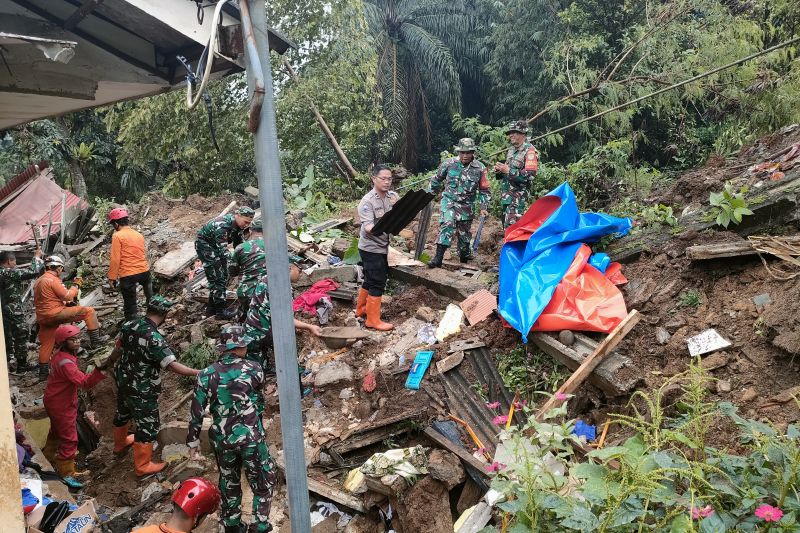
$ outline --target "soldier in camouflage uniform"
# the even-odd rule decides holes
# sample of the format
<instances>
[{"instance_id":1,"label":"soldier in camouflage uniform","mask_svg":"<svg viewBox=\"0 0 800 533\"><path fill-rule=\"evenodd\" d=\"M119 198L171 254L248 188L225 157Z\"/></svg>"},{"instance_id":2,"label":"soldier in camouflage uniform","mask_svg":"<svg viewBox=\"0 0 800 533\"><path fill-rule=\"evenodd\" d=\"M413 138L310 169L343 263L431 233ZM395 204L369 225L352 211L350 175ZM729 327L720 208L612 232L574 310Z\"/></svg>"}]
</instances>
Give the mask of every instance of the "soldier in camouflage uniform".
<instances>
[{"instance_id":1,"label":"soldier in camouflage uniform","mask_svg":"<svg viewBox=\"0 0 800 533\"><path fill-rule=\"evenodd\" d=\"M244 322L246 318L251 299L259 280L266 274L264 243L262 232L262 219L255 219L250 226L250 238L236 247L232 255L228 270L231 277L239 275L241 276L237 290L237 296L239 300L240 322Z\"/></svg>"},{"instance_id":2,"label":"soldier in camouflage uniform","mask_svg":"<svg viewBox=\"0 0 800 533\"><path fill-rule=\"evenodd\" d=\"M208 283L210 293L207 309L207 316L215 315L221 319L229 319L234 316L226 310L226 287L228 279L228 253L227 246L230 242L236 248L242 241L242 233L244 229L248 228L255 214L250 207L241 207L233 214L228 214L217 217L207 223L198 231L195 243L195 247L198 257L202 261Z\"/></svg>"},{"instance_id":3,"label":"soldier in camouflage uniform","mask_svg":"<svg viewBox=\"0 0 800 533\"><path fill-rule=\"evenodd\" d=\"M16 372L22 372L32 370L36 367L27 363L27 338L29 333L22 301L25 290L25 281L38 277L44 270L44 263L41 258L43 252L37 248L29 268L17 268L15 253L8 251L0 252L0 302L2 306L3 324L7 358L10 364L12 355L16 360Z\"/></svg>"},{"instance_id":4,"label":"soldier in camouflage uniform","mask_svg":"<svg viewBox=\"0 0 800 533\"><path fill-rule=\"evenodd\" d=\"M267 276L263 276L255 287L244 326L246 334L251 340L246 353L246 358L259 363L267 372L272 372L273 368L269 357L272 349L272 342L271 319ZM316 336L321 336L321 327L294 319L295 329L308 331Z\"/></svg>"},{"instance_id":5,"label":"soldier in camouflage uniform","mask_svg":"<svg viewBox=\"0 0 800 533\"><path fill-rule=\"evenodd\" d=\"M442 266L444 253L450 245L454 235L458 235L458 244L459 256L462 263L469 261L473 257L470 250L471 240L471 229L476 193L479 199L481 216L487 216L490 197L490 186L485 165L473 157L476 149L474 140L470 138L462 138L454 148L459 156L445 160L431 180L431 192L437 194L443 190L441 202L440 228L435 257L427 264L430 268Z\"/></svg>"},{"instance_id":6,"label":"soldier in camouflage uniform","mask_svg":"<svg viewBox=\"0 0 800 533\"><path fill-rule=\"evenodd\" d=\"M538 170L538 154L535 148L527 140L526 135L528 131L527 121L523 119L510 124L506 132L512 145L508 151L505 163L496 163L494 169L498 174L501 180L501 202L504 217L503 224L507 228L518 221L528 208L531 191L532 181Z\"/></svg>"},{"instance_id":7,"label":"soldier in camouflage uniform","mask_svg":"<svg viewBox=\"0 0 800 533\"><path fill-rule=\"evenodd\" d=\"M222 329L216 348L221 355L218 361L200 372L195 389L195 395L191 405L191 418L186 442L190 449L190 459L200 458L199 439L206 405L213 419L209 435L219 470L219 488L222 496L221 519L226 533L243 531L241 520L241 472L243 467L253 494L253 510L254 522L249 526L248 533L272 531L269 518L273 489L276 482L275 465L269 454L262 419L264 403L261 391L265 382L264 372L259 364L244 358L251 340L246 334L244 326L226 325Z\"/></svg>"},{"instance_id":8,"label":"soldier in camouflage uniform","mask_svg":"<svg viewBox=\"0 0 800 533\"><path fill-rule=\"evenodd\" d=\"M137 477L161 471L166 464L152 462L153 443L156 439L160 426L158 399L161 389L160 371L165 368L179 375L196 376L200 371L182 365L157 328L165 319L173 303L161 296L154 296L148 304L146 316L125 322L121 329L116 348L121 354L115 368L115 377L117 384L117 410L114 420L114 448L117 453L123 452L130 441L127 434L129 422L134 419L136 426L133 443L135 472ZM111 354L114 359L119 354Z\"/></svg>"}]
</instances>

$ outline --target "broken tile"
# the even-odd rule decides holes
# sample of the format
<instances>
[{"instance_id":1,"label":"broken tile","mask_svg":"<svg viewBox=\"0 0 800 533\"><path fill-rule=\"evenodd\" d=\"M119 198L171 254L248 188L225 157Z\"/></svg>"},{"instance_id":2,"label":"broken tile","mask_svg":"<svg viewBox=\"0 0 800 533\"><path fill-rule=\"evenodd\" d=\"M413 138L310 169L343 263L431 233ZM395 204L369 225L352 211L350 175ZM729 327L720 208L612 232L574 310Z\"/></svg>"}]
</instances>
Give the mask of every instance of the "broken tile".
<instances>
[{"instance_id":1,"label":"broken tile","mask_svg":"<svg viewBox=\"0 0 800 533\"><path fill-rule=\"evenodd\" d=\"M464 313L470 325L474 325L488 318L497 308L497 298L486 289L483 289L472 294L467 298L461 302L460 306Z\"/></svg>"}]
</instances>

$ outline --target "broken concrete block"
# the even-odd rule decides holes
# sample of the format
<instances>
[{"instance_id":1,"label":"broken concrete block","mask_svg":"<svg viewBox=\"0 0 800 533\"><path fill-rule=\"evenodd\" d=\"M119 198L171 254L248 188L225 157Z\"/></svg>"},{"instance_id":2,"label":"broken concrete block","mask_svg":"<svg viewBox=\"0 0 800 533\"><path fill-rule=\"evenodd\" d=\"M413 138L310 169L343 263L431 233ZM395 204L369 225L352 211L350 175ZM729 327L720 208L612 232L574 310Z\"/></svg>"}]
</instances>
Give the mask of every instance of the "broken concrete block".
<instances>
[{"instance_id":1,"label":"broken concrete block","mask_svg":"<svg viewBox=\"0 0 800 533\"><path fill-rule=\"evenodd\" d=\"M325 279L332 279L340 283L353 282L357 280L357 271L355 265L342 265L344 266L330 267L325 267L316 269L310 273L309 277L312 283Z\"/></svg>"},{"instance_id":2,"label":"broken concrete block","mask_svg":"<svg viewBox=\"0 0 800 533\"><path fill-rule=\"evenodd\" d=\"M157 441L160 449L170 444L185 444L188 431L188 422L178 421L175 421L162 424L157 437ZM200 434L200 448L203 453L212 453L212 449L208 435L208 431L212 422L210 418L204 419L202 428Z\"/></svg>"},{"instance_id":3,"label":"broken concrete block","mask_svg":"<svg viewBox=\"0 0 800 533\"><path fill-rule=\"evenodd\" d=\"M341 361L333 361L322 366L315 376L314 383L316 387L321 387L343 381L353 381L353 369L348 365Z\"/></svg>"},{"instance_id":4,"label":"broken concrete block","mask_svg":"<svg viewBox=\"0 0 800 533\"><path fill-rule=\"evenodd\" d=\"M428 460L428 470L430 475L435 479L444 483L448 491L452 490L456 486L463 482L465 478L464 470L460 460L456 455L446 451L438 449L434 449L431 453Z\"/></svg>"}]
</instances>

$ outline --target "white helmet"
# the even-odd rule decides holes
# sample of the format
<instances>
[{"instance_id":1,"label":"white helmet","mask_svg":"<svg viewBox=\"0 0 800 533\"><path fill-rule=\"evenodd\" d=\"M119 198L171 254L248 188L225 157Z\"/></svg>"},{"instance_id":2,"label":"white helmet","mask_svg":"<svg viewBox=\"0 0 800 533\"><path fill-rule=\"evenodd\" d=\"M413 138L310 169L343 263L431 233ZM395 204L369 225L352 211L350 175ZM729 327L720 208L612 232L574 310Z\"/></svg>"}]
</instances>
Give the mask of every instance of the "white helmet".
<instances>
[{"instance_id":1,"label":"white helmet","mask_svg":"<svg viewBox=\"0 0 800 533\"><path fill-rule=\"evenodd\" d=\"M65 263L61 257L57 255L52 255L48 257L47 257L45 261L45 265L48 267L55 266L59 266L63 267Z\"/></svg>"}]
</instances>

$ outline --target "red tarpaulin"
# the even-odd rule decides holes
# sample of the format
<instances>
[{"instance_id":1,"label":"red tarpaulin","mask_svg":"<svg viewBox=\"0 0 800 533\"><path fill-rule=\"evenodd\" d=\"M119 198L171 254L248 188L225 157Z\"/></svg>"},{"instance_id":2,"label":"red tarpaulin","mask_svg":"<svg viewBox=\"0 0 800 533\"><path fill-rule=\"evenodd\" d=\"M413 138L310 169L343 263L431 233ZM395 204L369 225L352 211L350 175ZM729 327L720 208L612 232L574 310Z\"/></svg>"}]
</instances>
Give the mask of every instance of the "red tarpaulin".
<instances>
[{"instance_id":1,"label":"red tarpaulin","mask_svg":"<svg viewBox=\"0 0 800 533\"><path fill-rule=\"evenodd\" d=\"M0 244L17 244L33 240L33 235L30 227L26 222L31 221L44 228L42 234L47 229L51 204L53 209L51 234L56 234L60 231L62 195L66 193L66 209L77 205L82 210L87 208L88 204L69 191L65 191L52 180L50 169L42 171L40 175L24 185L24 190L20 193L6 206L0 212Z\"/></svg>"}]
</instances>

